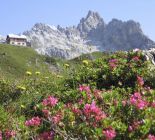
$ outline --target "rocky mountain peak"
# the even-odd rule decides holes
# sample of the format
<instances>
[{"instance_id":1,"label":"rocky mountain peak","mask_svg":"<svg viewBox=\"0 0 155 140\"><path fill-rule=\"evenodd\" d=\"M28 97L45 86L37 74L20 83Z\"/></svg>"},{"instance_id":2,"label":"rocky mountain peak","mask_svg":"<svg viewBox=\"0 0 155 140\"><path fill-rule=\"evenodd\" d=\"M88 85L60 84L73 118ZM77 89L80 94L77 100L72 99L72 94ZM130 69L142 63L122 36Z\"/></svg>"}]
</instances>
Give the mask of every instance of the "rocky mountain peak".
<instances>
[{"instance_id":1,"label":"rocky mountain peak","mask_svg":"<svg viewBox=\"0 0 155 140\"><path fill-rule=\"evenodd\" d=\"M35 30L33 31L38 30L43 30L46 26L47 28L47 25L42 23L36 23L32 28L32 30Z\"/></svg>"},{"instance_id":2,"label":"rocky mountain peak","mask_svg":"<svg viewBox=\"0 0 155 140\"><path fill-rule=\"evenodd\" d=\"M89 11L86 17L87 20L91 18L95 20L103 21L103 20L99 14L98 12L90 11Z\"/></svg>"},{"instance_id":3,"label":"rocky mountain peak","mask_svg":"<svg viewBox=\"0 0 155 140\"><path fill-rule=\"evenodd\" d=\"M132 31L141 33L142 35L143 33L143 32L141 28L140 23L136 22L132 20L130 20L126 22L126 28L128 28L129 32L133 32Z\"/></svg>"},{"instance_id":4,"label":"rocky mountain peak","mask_svg":"<svg viewBox=\"0 0 155 140\"><path fill-rule=\"evenodd\" d=\"M71 59L78 56L82 54L89 53L95 51L109 51L126 50L124 51L130 50L135 48L144 49L153 48L155 45L155 43L145 35L144 34L140 26L140 24L132 20L126 21L122 21L117 19L113 19L112 21L107 24L105 24L102 18L97 12L89 11L86 17L81 19L79 24L76 26L68 27L64 28L59 25L57 27L46 24L40 23L35 24L32 29L24 33L31 42L33 48L37 50L39 53L51 56L55 56L67 59Z\"/></svg>"},{"instance_id":5,"label":"rocky mountain peak","mask_svg":"<svg viewBox=\"0 0 155 140\"><path fill-rule=\"evenodd\" d=\"M100 26L106 25L105 24L103 20L99 14L97 12L89 11L86 17L81 19L79 25L78 23L78 27L77 27L79 31L80 31L82 36L86 35L87 34L92 30L98 28Z\"/></svg>"},{"instance_id":6,"label":"rocky mountain peak","mask_svg":"<svg viewBox=\"0 0 155 140\"><path fill-rule=\"evenodd\" d=\"M36 23L32 28L33 31L46 31L53 30L57 30L57 26L56 28L55 26L42 23Z\"/></svg>"},{"instance_id":7,"label":"rocky mountain peak","mask_svg":"<svg viewBox=\"0 0 155 140\"><path fill-rule=\"evenodd\" d=\"M111 20L108 25L111 26L118 26L119 24L119 26L123 25L123 21L121 20L115 19L115 18Z\"/></svg>"},{"instance_id":8,"label":"rocky mountain peak","mask_svg":"<svg viewBox=\"0 0 155 140\"><path fill-rule=\"evenodd\" d=\"M132 20L127 20L129 21L124 22L121 20L116 19L112 19L112 20L113 21L109 22L108 27L109 28L113 29L114 27L117 28L124 29L124 28L130 32L134 32L132 31L137 32L143 33L139 23Z\"/></svg>"}]
</instances>

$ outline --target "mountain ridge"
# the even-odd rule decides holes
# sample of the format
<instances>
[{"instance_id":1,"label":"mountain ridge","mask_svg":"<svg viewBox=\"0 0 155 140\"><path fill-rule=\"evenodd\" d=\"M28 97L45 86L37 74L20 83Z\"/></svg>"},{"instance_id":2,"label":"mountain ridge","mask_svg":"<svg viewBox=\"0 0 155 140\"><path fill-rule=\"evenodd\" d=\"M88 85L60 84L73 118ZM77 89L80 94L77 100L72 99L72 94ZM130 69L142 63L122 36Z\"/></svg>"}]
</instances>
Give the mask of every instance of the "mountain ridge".
<instances>
[{"instance_id":1,"label":"mountain ridge","mask_svg":"<svg viewBox=\"0 0 155 140\"><path fill-rule=\"evenodd\" d=\"M132 20L124 21L116 19L112 19L109 23L106 23L102 17L100 16L98 12L89 11L86 17L82 18L77 26L72 26L63 28L59 24L58 27L47 24L41 23L37 23L29 30L22 33L27 36L28 40L30 40L33 48L39 53L44 55L60 57L60 58L71 59L79 56L85 54L97 51L115 51L120 50L125 51L136 48L143 49L147 49L155 47L155 43L144 34L139 23Z\"/></svg>"}]
</instances>

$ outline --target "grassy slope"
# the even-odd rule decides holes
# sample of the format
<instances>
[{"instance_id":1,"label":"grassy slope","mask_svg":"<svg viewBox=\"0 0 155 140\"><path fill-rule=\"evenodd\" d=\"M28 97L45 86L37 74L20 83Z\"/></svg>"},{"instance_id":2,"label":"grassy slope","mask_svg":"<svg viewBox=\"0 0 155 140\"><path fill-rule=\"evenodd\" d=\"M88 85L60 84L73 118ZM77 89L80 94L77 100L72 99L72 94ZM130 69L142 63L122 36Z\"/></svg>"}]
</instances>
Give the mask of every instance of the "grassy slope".
<instances>
[{"instance_id":1,"label":"grassy slope","mask_svg":"<svg viewBox=\"0 0 155 140\"><path fill-rule=\"evenodd\" d=\"M102 52L94 52L90 54L84 54L76 58L75 58L72 60L70 61L78 62L82 60L94 60L103 56L104 53Z\"/></svg>"},{"instance_id":2,"label":"grassy slope","mask_svg":"<svg viewBox=\"0 0 155 140\"><path fill-rule=\"evenodd\" d=\"M61 59L49 57L42 56L38 54L31 48L16 46L8 45L4 44L0 44L0 77L12 78L14 79L18 78L22 78L26 71L33 71L31 72L39 71L45 74L46 75L49 71L54 71L56 70L50 68L57 67L58 70L60 70L60 74L64 76L66 72L64 68L64 64L67 63L75 69L78 69L79 66L82 62L82 60L93 60L95 59L103 56L103 53L99 52L95 52L91 54L86 54L69 61ZM48 62L48 66L47 64Z\"/></svg>"},{"instance_id":3,"label":"grassy slope","mask_svg":"<svg viewBox=\"0 0 155 140\"><path fill-rule=\"evenodd\" d=\"M1 76L8 77L17 78L23 76L25 72L26 71L28 70L33 72L36 71L47 72L47 65L43 62L45 62L45 58L42 56L37 54L33 49L29 48L8 45L0 44L0 72Z\"/></svg>"}]
</instances>

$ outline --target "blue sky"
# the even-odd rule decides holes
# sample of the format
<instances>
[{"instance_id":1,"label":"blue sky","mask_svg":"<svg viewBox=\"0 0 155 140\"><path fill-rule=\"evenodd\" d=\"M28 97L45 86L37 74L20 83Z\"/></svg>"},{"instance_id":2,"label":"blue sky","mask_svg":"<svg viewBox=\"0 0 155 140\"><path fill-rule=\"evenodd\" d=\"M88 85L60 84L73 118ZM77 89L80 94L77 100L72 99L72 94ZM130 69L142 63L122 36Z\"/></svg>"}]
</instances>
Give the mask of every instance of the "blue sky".
<instances>
[{"instance_id":1,"label":"blue sky","mask_svg":"<svg viewBox=\"0 0 155 140\"><path fill-rule=\"evenodd\" d=\"M117 18L125 21L131 19L140 22L144 33L152 39L155 40L155 0L98 0L0 0L1 7L0 10L0 34L5 35L9 33L19 33L29 29L36 23L39 22L45 23L53 25L60 25L64 27L78 24L81 18L87 15L88 10L96 11L100 13L106 23L107 23L113 18Z\"/></svg>"}]
</instances>

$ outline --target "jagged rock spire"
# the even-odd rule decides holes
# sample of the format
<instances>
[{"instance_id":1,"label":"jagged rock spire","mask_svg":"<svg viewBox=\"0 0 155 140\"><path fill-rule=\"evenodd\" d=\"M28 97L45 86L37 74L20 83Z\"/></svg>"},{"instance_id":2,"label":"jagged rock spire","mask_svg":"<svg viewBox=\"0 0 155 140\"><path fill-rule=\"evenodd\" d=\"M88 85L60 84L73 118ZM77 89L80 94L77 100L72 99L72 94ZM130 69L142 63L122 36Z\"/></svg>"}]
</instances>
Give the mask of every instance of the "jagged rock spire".
<instances>
[{"instance_id":1,"label":"jagged rock spire","mask_svg":"<svg viewBox=\"0 0 155 140\"><path fill-rule=\"evenodd\" d=\"M104 21L103 20L99 14L98 13L98 12L89 11L86 17L87 18L83 18L80 20L80 24L79 22L77 29L78 27L78 29L81 33L82 34L88 34L92 29L96 29L98 26L102 26L105 25Z\"/></svg>"}]
</instances>

